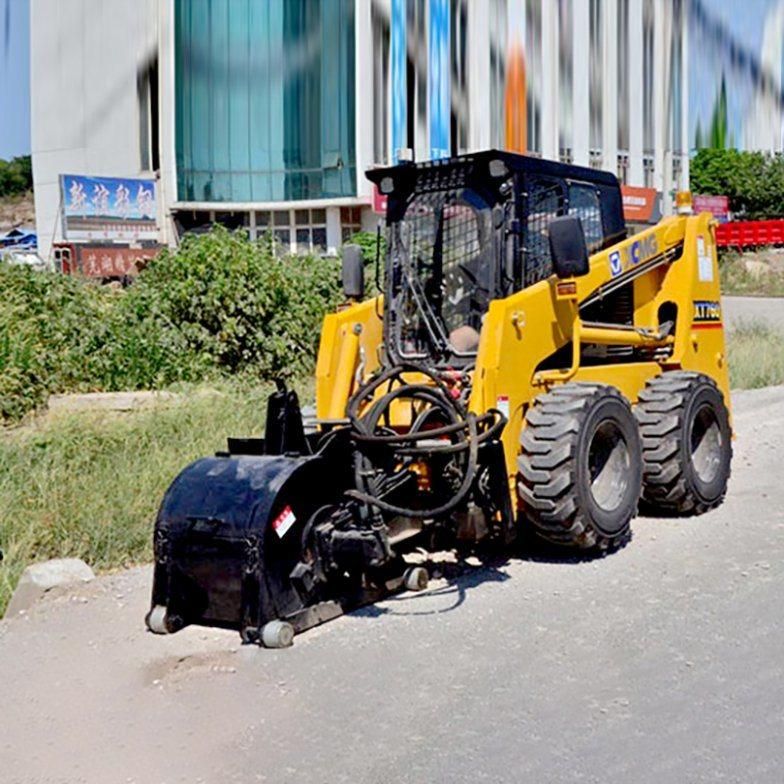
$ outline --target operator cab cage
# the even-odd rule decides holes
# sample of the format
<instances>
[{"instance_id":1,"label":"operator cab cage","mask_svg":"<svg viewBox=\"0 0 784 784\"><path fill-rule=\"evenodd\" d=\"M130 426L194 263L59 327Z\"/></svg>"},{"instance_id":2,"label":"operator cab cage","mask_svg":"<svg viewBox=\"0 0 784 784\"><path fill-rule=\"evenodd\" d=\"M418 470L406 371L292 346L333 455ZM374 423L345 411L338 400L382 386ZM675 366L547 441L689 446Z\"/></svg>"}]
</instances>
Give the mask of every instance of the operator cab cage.
<instances>
[{"instance_id":1,"label":"operator cab cage","mask_svg":"<svg viewBox=\"0 0 784 784\"><path fill-rule=\"evenodd\" d=\"M611 173L495 150L438 160L371 170L366 174L387 200L387 251L384 286L385 301L384 320L388 361L394 364L425 359L437 366L470 367L477 350L482 319L493 299L504 298L553 274L547 225L555 216L579 215L589 252L593 253L627 237L618 179Z\"/></svg>"}]
</instances>

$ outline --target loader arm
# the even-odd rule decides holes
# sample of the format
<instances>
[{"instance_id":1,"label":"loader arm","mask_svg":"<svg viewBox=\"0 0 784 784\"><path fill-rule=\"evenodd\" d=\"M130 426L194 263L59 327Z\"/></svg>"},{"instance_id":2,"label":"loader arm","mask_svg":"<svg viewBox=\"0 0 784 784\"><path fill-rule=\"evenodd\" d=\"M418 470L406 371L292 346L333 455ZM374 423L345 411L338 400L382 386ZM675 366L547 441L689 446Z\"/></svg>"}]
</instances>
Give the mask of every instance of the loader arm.
<instances>
[{"instance_id":1,"label":"loader arm","mask_svg":"<svg viewBox=\"0 0 784 784\"><path fill-rule=\"evenodd\" d=\"M501 406L510 420L502 437L512 500L517 501L514 489L520 429L527 409L536 396L561 382L589 380L615 386L634 404L646 382L666 369L695 370L715 378L729 408L729 387L722 324L716 247L710 214L673 217L591 256L589 274L562 282L554 276L491 304L483 324L469 406L474 413ZM588 366L581 365L579 352L572 352L571 367L538 372L541 363L572 342L577 332L581 343L647 345L666 349L666 359L640 362L619 362ZM634 330L608 325L588 325L580 319L580 308L612 287L628 283L633 286ZM674 330L666 336L659 336L664 316L675 318ZM571 297L559 295L559 288L574 290Z\"/></svg>"}]
</instances>

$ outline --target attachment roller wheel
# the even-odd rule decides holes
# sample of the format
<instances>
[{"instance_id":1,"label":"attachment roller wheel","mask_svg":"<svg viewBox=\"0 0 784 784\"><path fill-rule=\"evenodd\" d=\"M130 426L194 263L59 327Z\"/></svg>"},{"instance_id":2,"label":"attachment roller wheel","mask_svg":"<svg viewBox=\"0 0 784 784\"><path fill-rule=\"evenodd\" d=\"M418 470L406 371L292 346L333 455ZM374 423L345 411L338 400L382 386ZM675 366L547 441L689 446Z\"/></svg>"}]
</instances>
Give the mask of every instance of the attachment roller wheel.
<instances>
[{"instance_id":1,"label":"attachment roller wheel","mask_svg":"<svg viewBox=\"0 0 784 784\"><path fill-rule=\"evenodd\" d=\"M168 634L170 631L168 627L167 608L161 605L155 605L147 615L145 621L148 629L155 634Z\"/></svg>"},{"instance_id":2,"label":"attachment roller wheel","mask_svg":"<svg viewBox=\"0 0 784 784\"><path fill-rule=\"evenodd\" d=\"M406 590L418 592L426 589L429 581L429 576L427 570L423 567L419 566L415 566L407 569L404 575L404 585Z\"/></svg>"},{"instance_id":3,"label":"attachment roller wheel","mask_svg":"<svg viewBox=\"0 0 784 784\"><path fill-rule=\"evenodd\" d=\"M261 643L264 647L273 649L290 647L293 643L294 634L295 634L293 626L287 622L279 620L273 620L264 625L260 631L260 639Z\"/></svg>"}]
</instances>

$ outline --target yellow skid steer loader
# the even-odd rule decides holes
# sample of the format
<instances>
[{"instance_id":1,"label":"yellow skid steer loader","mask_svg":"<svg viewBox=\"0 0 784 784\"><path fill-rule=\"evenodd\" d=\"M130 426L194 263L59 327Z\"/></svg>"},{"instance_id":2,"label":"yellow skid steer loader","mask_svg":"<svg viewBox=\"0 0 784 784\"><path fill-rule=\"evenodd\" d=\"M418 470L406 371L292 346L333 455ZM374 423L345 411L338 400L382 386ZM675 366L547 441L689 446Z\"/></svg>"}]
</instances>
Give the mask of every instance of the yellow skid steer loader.
<instances>
[{"instance_id":1,"label":"yellow skid steer loader","mask_svg":"<svg viewBox=\"0 0 784 784\"><path fill-rule=\"evenodd\" d=\"M368 175L388 201L385 259L375 268L380 295L365 299L363 261L356 248L345 250L343 276L347 305L325 318L316 368L316 423L305 429L296 394L281 385L269 400L265 438L229 438L227 451L192 463L176 478L163 499L154 532L155 570L149 629L169 634L191 623L237 629L245 640L276 648L290 644L294 634L403 587L416 591L427 586L428 570L405 559L412 551L508 545L524 531L556 545L600 552L623 546L640 503L653 514L699 514L722 503L730 471L731 443L728 379L712 216L675 215L633 236L627 236L618 181L608 173L493 150L444 160L372 170Z\"/></svg>"}]
</instances>

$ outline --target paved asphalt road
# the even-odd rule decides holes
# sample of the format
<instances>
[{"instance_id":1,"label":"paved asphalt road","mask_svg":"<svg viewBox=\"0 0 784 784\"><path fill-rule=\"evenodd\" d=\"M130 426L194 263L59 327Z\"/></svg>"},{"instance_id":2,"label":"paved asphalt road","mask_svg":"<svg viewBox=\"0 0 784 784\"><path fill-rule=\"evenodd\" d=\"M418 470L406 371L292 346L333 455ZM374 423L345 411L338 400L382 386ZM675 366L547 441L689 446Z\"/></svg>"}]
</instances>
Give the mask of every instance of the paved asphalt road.
<instances>
[{"instance_id":1,"label":"paved asphalt road","mask_svg":"<svg viewBox=\"0 0 784 784\"><path fill-rule=\"evenodd\" d=\"M517 559L435 584L426 594L402 596L306 633L289 650L272 651L240 646L234 633L191 628L165 639L144 633L142 619L148 603L150 569L142 568L101 579L74 592L51 596L26 615L0 624L3 709L0 713L0 781L11 783L293 782L381 784L403 782L618 782L638 784L732 782L780 784L784 777L784 462L784 388L737 394L734 473L728 498L719 510L695 519L637 519L632 542L621 552L594 562L548 562Z\"/></svg>"},{"instance_id":2,"label":"paved asphalt road","mask_svg":"<svg viewBox=\"0 0 784 784\"><path fill-rule=\"evenodd\" d=\"M725 323L731 331L738 323L760 321L766 323L773 328L784 332L784 298L764 297L750 297L724 296L723 301Z\"/></svg>"}]
</instances>

